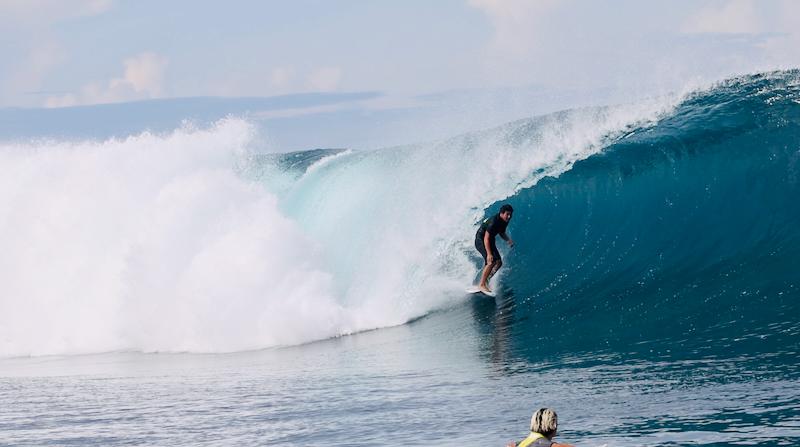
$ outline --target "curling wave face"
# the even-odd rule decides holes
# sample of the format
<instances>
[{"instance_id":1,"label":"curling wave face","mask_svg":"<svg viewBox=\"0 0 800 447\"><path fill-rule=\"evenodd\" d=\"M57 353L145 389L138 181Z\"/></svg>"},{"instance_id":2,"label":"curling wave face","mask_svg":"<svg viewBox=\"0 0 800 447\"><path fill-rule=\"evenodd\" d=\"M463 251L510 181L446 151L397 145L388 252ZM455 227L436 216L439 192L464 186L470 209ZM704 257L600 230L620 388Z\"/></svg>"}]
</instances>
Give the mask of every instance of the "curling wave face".
<instances>
[{"instance_id":1,"label":"curling wave face","mask_svg":"<svg viewBox=\"0 0 800 447\"><path fill-rule=\"evenodd\" d=\"M514 238L527 249L510 252L506 287L516 298L515 317L522 322L514 328L520 350L531 352L546 345L554 352L615 348L623 352L634 350L705 355L790 352L798 347L800 304L800 232L800 73L793 71L735 78L691 95L654 127L632 129L597 155L581 161L558 178L546 178L515 196L511 201L523 211L516 214Z\"/></svg>"}]
</instances>

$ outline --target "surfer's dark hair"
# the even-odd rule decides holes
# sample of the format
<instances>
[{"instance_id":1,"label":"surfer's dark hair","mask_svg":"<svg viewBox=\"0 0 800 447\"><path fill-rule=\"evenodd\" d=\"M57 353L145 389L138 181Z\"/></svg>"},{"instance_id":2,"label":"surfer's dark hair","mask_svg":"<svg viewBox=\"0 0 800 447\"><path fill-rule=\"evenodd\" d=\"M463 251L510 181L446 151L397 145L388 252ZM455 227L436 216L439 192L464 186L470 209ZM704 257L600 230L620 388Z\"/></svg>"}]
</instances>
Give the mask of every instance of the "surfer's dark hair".
<instances>
[{"instance_id":1,"label":"surfer's dark hair","mask_svg":"<svg viewBox=\"0 0 800 447\"><path fill-rule=\"evenodd\" d=\"M510 212L513 213L514 211L511 205L507 204L504 204L500 209L499 213L501 214L506 212Z\"/></svg>"}]
</instances>

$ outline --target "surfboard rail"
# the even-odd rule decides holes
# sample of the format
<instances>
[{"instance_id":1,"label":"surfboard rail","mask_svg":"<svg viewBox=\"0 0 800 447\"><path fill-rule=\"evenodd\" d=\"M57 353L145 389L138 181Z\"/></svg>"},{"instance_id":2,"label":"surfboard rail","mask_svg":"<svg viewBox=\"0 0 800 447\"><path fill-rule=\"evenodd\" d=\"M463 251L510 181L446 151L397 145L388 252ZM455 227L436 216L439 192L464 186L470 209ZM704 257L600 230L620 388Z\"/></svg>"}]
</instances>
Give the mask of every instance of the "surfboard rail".
<instances>
[{"instance_id":1,"label":"surfboard rail","mask_svg":"<svg viewBox=\"0 0 800 447\"><path fill-rule=\"evenodd\" d=\"M496 297L496 294L493 292L487 292L478 288L478 286L473 285L466 288L466 292L474 294L478 293L491 297Z\"/></svg>"}]
</instances>

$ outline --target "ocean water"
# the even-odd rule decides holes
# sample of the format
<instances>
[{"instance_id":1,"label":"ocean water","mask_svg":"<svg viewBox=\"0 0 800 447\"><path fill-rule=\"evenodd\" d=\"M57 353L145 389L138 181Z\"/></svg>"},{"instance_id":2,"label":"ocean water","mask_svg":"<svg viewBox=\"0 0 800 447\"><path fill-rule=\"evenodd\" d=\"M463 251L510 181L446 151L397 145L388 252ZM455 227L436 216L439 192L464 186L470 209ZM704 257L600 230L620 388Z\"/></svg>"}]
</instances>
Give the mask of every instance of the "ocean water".
<instances>
[{"instance_id":1,"label":"ocean water","mask_svg":"<svg viewBox=\"0 0 800 447\"><path fill-rule=\"evenodd\" d=\"M525 438L531 412L546 405L559 413L558 441L581 446L799 444L800 252L800 71L784 71L737 77L700 88L630 104L567 110L437 141L365 151L334 149L275 154L261 151L256 125L231 117L201 129L186 125L167 133L143 133L119 139L5 139L0 150L0 445L503 445ZM507 202L516 209L508 231L516 243L513 249L498 241L505 266L493 281L497 299L465 294L464 287L475 280L481 261L472 245L477 222Z\"/></svg>"}]
</instances>

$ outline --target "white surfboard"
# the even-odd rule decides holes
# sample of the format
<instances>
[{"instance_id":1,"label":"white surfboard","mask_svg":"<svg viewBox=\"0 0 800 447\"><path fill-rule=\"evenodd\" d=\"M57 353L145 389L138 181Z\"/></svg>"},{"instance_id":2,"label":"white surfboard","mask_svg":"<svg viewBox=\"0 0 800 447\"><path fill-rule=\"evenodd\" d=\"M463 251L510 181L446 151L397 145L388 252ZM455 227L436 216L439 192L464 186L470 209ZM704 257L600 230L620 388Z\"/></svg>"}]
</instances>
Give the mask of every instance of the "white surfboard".
<instances>
[{"instance_id":1,"label":"white surfboard","mask_svg":"<svg viewBox=\"0 0 800 447\"><path fill-rule=\"evenodd\" d=\"M487 292L478 288L478 286L469 286L466 288L466 292L476 294L474 293L479 293L483 294L487 296L494 297L496 296L494 292Z\"/></svg>"}]
</instances>

